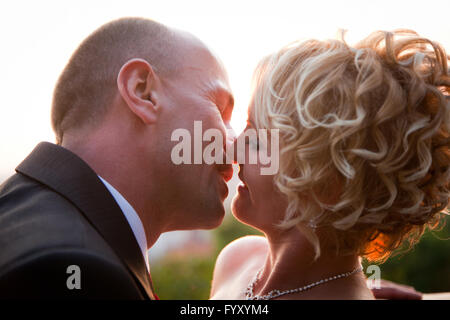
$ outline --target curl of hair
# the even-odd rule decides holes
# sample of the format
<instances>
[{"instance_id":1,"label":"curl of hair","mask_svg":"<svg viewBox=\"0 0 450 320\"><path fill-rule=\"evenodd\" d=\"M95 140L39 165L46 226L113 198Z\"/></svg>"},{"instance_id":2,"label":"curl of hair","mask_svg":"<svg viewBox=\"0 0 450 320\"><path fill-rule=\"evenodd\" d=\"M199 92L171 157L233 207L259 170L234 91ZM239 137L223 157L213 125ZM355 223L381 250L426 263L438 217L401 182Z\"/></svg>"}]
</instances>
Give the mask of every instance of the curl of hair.
<instances>
[{"instance_id":1,"label":"curl of hair","mask_svg":"<svg viewBox=\"0 0 450 320\"><path fill-rule=\"evenodd\" d=\"M325 244L331 245L341 254L359 254L373 261L383 261L397 248L406 243L415 244L427 227L433 228L442 221L443 213L448 213L450 166L449 136L450 116L448 58L443 47L409 30L397 30L392 32L377 31L352 47L342 40L294 42L262 60L255 74L255 83L253 117L259 128L276 128L280 130L280 169L274 180L278 189L288 197L288 207L284 219L278 226L285 228L300 227L315 248L317 258ZM326 238L318 235L321 229L326 231Z\"/></svg>"}]
</instances>

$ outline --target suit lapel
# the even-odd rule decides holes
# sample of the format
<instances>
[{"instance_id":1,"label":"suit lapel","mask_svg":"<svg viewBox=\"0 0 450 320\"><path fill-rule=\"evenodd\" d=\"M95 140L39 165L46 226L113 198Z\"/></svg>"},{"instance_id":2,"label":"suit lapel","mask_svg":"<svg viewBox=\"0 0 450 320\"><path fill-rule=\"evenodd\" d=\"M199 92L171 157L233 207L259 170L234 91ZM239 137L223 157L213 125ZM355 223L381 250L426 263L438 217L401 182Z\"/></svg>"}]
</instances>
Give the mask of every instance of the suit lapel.
<instances>
[{"instance_id":1,"label":"suit lapel","mask_svg":"<svg viewBox=\"0 0 450 320\"><path fill-rule=\"evenodd\" d=\"M65 148L46 142L41 142L32 152L16 169L16 171L44 184L67 199L82 212L85 217L106 241L139 282L146 293L151 299L155 299L150 277L147 271L144 259L133 233L125 217L117 203L93 170L79 157Z\"/></svg>"}]
</instances>

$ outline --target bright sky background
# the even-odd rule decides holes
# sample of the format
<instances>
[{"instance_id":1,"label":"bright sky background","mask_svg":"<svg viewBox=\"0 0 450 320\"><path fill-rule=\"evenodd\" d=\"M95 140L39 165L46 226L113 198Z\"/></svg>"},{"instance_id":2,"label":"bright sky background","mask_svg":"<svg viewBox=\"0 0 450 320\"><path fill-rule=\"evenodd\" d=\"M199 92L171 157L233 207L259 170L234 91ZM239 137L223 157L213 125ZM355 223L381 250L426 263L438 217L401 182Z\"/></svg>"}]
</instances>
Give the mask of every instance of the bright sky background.
<instances>
[{"instance_id":1,"label":"bright sky background","mask_svg":"<svg viewBox=\"0 0 450 320\"><path fill-rule=\"evenodd\" d=\"M75 1L19 1L3 1L0 7L0 37L2 45L0 52L1 75L0 80L0 180L13 172L14 168L33 148L40 141L54 141L50 125L50 109L52 93L56 80L72 53L83 39L99 26L113 19L125 16L139 16L151 18L170 26L188 31L196 35L212 48L222 59L228 71L236 103L233 125L238 133L242 129L246 118L246 110L250 95L250 83L252 72L260 58L290 41L301 38L334 38L339 28L348 29L347 39L351 43L378 29L411 28L425 36L440 42L450 51L450 0L416 1L381 0L371 1L286 1L282 0L260 1L229 0L225 1L126 0L116 1L79 0Z\"/></svg>"}]
</instances>

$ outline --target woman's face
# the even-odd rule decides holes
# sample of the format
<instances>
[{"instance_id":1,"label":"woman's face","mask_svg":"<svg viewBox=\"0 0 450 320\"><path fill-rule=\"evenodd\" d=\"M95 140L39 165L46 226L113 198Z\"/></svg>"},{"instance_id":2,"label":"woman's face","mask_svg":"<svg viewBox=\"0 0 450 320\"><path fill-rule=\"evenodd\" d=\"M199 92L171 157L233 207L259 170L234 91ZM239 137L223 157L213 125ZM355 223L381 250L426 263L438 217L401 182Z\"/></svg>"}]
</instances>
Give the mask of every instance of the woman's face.
<instances>
[{"instance_id":1,"label":"woman's face","mask_svg":"<svg viewBox=\"0 0 450 320\"><path fill-rule=\"evenodd\" d=\"M279 223L283 219L287 204L285 196L280 193L274 183L274 175L265 175L261 174L261 168L267 167L260 162L260 154L271 150L270 138L265 141L254 138L248 138L250 131L257 133L252 116L252 112L253 104L251 104L248 112L249 118L247 122L247 126L237 140L237 153L245 151L245 157L238 159L239 169L239 177L242 182L237 189L237 193L233 199L232 204L232 213L239 221L252 226L264 232L273 229L275 224ZM245 139L245 144L238 142ZM257 161L251 161L252 157ZM243 145L245 150L240 149Z\"/></svg>"}]
</instances>

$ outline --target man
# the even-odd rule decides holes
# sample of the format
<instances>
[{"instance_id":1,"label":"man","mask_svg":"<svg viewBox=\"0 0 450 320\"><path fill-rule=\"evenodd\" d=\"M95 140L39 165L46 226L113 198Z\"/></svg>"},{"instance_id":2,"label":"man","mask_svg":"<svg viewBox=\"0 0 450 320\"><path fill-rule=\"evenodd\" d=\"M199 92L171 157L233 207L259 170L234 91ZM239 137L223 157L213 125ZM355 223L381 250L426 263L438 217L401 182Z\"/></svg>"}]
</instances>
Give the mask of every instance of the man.
<instances>
[{"instance_id":1,"label":"man","mask_svg":"<svg viewBox=\"0 0 450 320\"><path fill-rule=\"evenodd\" d=\"M52 110L52 123L58 145L42 142L16 169L17 173L6 181L0 189L0 297L57 297L155 299L148 270L146 250L155 243L161 233L174 230L209 229L219 226L224 216L223 202L228 192L226 183L232 176L232 165L208 165L176 166L171 160L171 133L178 128L193 130L194 120L201 121L204 130L211 128L220 129L225 136L233 105L233 99L223 67L205 45L192 35L171 29L151 20L136 18L125 18L106 24L89 36L74 53L61 75L55 89Z\"/></svg>"},{"instance_id":2,"label":"man","mask_svg":"<svg viewBox=\"0 0 450 320\"><path fill-rule=\"evenodd\" d=\"M232 167L228 164L175 165L171 160L172 134L179 127L193 132L194 121L201 121L203 130L219 129L224 137L229 131L233 101L224 67L201 41L189 34L171 29L151 20L136 18L124 18L104 25L84 40L68 62L55 88L52 110L52 123L58 144L40 143L16 169L16 173L0 186L0 298L79 298L158 299L152 288L146 252L156 241L161 233L174 230L209 229L219 226L224 216L223 202L228 192L226 183L232 176ZM402 288L392 284L387 294L415 294L413 290Z\"/></svg>"}]
</instances>

